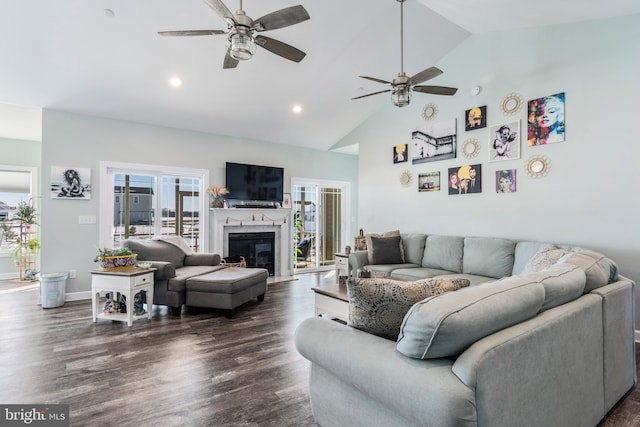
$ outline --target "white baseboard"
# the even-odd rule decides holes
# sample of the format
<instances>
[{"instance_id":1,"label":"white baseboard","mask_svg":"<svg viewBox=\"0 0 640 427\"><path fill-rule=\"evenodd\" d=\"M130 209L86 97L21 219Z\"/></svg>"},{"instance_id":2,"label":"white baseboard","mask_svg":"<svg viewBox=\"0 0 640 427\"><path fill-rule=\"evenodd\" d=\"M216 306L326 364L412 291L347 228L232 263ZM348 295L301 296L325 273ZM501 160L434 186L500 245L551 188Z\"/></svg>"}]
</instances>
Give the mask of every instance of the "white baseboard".
<instances>
[{"instance_id":1,"label":"white baseboard","mask_svg":"<svg viewBox=\"0 0 640 427\"><path fill-rule=\"evenodd\" d=\"M19 279L19 273L17 272L15 273L6 273L0 274L0 280L14 280Z\"/></svg>"},{"instance_id":2,"label":"white baseboard","mask_svg":"<svg viewBox=\"0 0 640 427\"><path fill-rule=\"evenodd\" d=\"M640 343L640 330L635 330L635 341L639 343Z\"/></svg>"},{"instance_id":3,"label":"white baseboard","mask_svg":"<svg viewBox=\"0 0 640 427\"><path fill-rule=\"evenodd\" d=\"M91 291L85 291L81 292L65 293L65 297L64 300L67 301L74 301L91 299Z\"/></svg>"}]
</instances>

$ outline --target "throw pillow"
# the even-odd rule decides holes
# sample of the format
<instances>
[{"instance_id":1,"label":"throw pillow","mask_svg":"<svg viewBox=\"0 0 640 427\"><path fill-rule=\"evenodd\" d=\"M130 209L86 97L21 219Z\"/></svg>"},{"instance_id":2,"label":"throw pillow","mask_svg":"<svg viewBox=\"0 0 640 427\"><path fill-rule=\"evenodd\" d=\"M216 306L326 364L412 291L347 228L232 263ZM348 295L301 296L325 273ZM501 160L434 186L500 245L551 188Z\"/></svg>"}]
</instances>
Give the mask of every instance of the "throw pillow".
<instances>
[{"instance_id":1,"label":"throw pillow","mask_svg":"<svg viewBox=\"0 0 640 427\"><path fill-rule=\"evenodd\" d=\"M446 292L456 290L469 285L469 279L424 279L412 282L395 280L388 278L373 278L347 282L347 286L349 301L349 325L374 335L395 340L398 335L400 326L405 315L412 305L426 298Z\"/></svg>"},{"instance_id":2,"label":"throw pillow","mask_svg":"<svg viewBox=\"0 0 640 427\"><path fill-rule=\"evenodd\" d=\"M400 236L394 236L392 237L371 237L371 246L369 246L371 254L371 264L401 264L404 262L400 248L402 244Z\"/></svg>"},{"instance_id":3,"label":"throw pillow","mask_svg":"<svg viewBox=\"0 0 640 427\"><path fill-rule=\"evenodd\" d=\"M522 274L527 274L545 270L556 264L559 259L568 252L554 245L550 244L551 245L546 245L539 249L523 268Z\"/></svg>"},{"instance_id":4,"label":"throw pillow","mask_svg":"<svg viewBox=\"0 0 640 427\"><path fill-rule=\"evenodd\" d=\"M375 248L373 248L372 238L376 237L377 238L400 236L399 230L395 230L380 234L369 234L365 235L365 239L367 248L368 258L368 264L374 264L373 259L373 255L375 252ZM404 249L402 243L400 243L399 248L403 260L402 263L404 262Z\"/></svg>"},{"instance_id":5,"label":"throw pillow","mask_svg":"<svg viewBox=\"0 0 640 427\"><path fill-rule=\"evenodd\" d=\"M558 260L558 264L568 263L579 267L586 273L586 283L584 293L587 293L595 289L618 280L618 267L616 263L599 252L585 249L577 248L568 253Z\"/></svg>"},{"instance_id":6,"label":"throw pillow","mask_svg":"<svg viewBox=\"0 0 640 427\"><path fill-rule=\"evenodd\" d=\"M476 341L493 333L536 316L544 302L545 290L542 284L525 276L512 276L495 282L469 287L456 292L447 293L422 300L411 307L402 322L395 349L406 356L419 359L427 359L445 357L456 357Z\"/></svg>"}]
</instances>

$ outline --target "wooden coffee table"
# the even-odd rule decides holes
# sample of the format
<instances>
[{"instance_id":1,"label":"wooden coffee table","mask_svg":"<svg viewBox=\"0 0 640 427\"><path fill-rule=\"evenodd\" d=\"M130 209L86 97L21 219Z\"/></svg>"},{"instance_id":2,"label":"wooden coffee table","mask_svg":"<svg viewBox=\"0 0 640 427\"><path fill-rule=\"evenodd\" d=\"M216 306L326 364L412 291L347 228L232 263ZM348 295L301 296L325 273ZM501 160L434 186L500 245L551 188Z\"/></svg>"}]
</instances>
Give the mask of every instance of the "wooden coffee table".
<instances>
[{"instance_id":1,"label":"wooden coffee table","mask_svg":"<svg viewBox=\"0 0 640 427\"><path fill-rule=\"evenodd\" d=\"M347 322L349 318L349 305L346 284L332 283L325 283L311 289L315 292L315 315L318 316L325 315Z\"/></svg>"}]
</instances>

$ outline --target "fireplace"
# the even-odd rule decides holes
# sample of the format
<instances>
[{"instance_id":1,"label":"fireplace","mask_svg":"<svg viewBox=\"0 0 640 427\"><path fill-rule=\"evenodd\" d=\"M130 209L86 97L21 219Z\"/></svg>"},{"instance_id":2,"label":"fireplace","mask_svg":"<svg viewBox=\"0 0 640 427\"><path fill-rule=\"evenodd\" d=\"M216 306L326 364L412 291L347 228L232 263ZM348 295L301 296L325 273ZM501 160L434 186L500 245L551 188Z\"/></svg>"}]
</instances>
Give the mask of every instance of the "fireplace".
<instances>
[{"instance_id":1,"label":"fireplace","mask_svg":"<svg viewBox=\"0 0 640 427\"><path fill-rule=\"evenodd\" d=\"M269 276L274 276L275 272L274 254L275 240L275 232L245 232L241 233L228 233L228 239L229 257L232 258L244 257L248 267L256 267L268 269Z\"/></svg>"},{"instance_id":2,"label":"fireplace","mask_svg":"<svg viewBox=\"0 0 640 427\"><path fill-rule=\"evenodd\" d=\"M271 233L275 236L273 244L273 272L269 272L276 277L292 275L292 247L290 230L291 218L291 209L256 209L252 208L236 209L210 208L211 219L209 231L210 251L219 254L224 257L230 256L230 250L229 246L230 240L229 236L233 234L248 234ZM247 261L248 257L243 255Z\"/></svg>"}]
</instances>

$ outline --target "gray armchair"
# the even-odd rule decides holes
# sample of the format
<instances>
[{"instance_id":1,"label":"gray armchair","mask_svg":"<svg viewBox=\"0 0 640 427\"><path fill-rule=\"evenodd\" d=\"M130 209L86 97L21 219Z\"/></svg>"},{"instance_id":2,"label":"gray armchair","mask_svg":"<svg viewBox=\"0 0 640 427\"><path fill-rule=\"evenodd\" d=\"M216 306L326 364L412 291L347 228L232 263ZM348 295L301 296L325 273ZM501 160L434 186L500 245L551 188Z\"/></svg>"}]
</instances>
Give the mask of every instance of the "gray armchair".
<instances>
[{"instance_id":1,"label":"gray armchair","mask_svg":"<svg viewBox=\"0 0 640 427\"><path fill-rule=\"evenodd\" d=\"M189 256L181 249L174 245L160 240L139 240L129 239L121 242L121 247L129 248L132 252L137 254L138 261L150 262L153 268L158 269L154 273L154 289L153 304L170 306L173 314L180 314L182 305L186 302L186 279L218 270L225 267L219 264L221 259L218 254L204 253L195 253Z\"/></svg>"}]
</instances>

